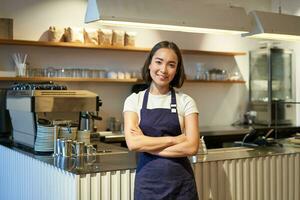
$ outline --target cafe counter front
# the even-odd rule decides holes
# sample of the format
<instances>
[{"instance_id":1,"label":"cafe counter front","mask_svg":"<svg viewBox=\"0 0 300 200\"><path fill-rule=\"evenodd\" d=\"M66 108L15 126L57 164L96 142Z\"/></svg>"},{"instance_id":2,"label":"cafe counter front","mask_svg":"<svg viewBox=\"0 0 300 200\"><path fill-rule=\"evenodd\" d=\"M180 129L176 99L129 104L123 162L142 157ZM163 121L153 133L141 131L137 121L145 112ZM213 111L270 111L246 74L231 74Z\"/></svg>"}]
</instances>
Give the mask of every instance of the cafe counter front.
<instances>
[{"instance_id":1,"label":"cafe counter front","mask_svg":"<svg viewBox=\"0 0 300 200\"><path fill-rule=\"evenodd\" d=\"M36 199L51 200L92 200L96 199L107 200L129 200L133 198L135 171L137 156L134 152L130 152L125 149L116 153L111 152L97 153L96 155L72 157L60 157L49 155L37 155L27 150L15 146L2 144L0 147L0 199L21 200L32 200ZM283 200L287 199L296 200L300 200L300 148L285 143L283 146L252 148L238 147L214 149L209 149L207 154L199 154L190 158L194 171L199 195L201 200L227 200Z\"/></svg>"}]
</instances>

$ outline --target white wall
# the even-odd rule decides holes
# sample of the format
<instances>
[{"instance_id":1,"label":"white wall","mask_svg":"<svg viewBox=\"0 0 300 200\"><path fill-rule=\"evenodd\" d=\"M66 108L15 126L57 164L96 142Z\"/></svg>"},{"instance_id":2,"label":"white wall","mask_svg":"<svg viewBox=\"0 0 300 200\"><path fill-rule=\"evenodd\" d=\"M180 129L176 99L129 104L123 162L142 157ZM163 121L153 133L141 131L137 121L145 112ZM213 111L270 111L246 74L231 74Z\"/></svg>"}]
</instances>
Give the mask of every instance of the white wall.
<instances>
[{"instance_id":1,"label":"white wall","mask_svg":"<svg viewBox=\"0 0 300 200\"><path fill-rule=\"evenodd\" d=\"M34 0L25 0L21 1L13 0L1 0L0 17L14 18L14 39L39 40L43 35L50 25L65 27L69 26L84 27L98 27L94 24L85 25L83 22L87 0L46 0L42 1ZM29 53L28 61L32 67L47 67L51 66L74 67L94 67L118 70L127 70L129 71L141 69L147 53L122 52L87 49L74 49L35 47L27 47L0 45L0 70L13 70L13 66L9 56L14 52ZM247 84L220 84L198 83L186 83L181 90L191 95L196 101L200 111L200 126L221 125L228 125L235 121L246 109L247 105L248 93ZM159 41L164 40L172 40L178 44L181 48L218 51L248 51L257 47L257 41L234 36L212 35L159 31L136 29L137 33L136 46L143 47L150 47ZM114 116L118 118L122 118L122 112L123 102L130 92L131 84L85 83L67 83L70 89L87 89L98 93L103 102L103 106L101 114L105 119L99 124L100 129L105 129L106 125L106 118L110 116ZM194 73L196 62L201 62L207 67L218 67L240 71L244 79L248 81L248 55L244 56L228 57L216 56L184 55L186 70L189 74ZM258 1L259 0L246 3L242 0L240 4L249 8L254 8L257 4L261 3L262 8L266 9L271 8L270 0ZM227 1L215 0L210 3L228 3L237 4L238 1Z\"/></svg>"}]
</instances>

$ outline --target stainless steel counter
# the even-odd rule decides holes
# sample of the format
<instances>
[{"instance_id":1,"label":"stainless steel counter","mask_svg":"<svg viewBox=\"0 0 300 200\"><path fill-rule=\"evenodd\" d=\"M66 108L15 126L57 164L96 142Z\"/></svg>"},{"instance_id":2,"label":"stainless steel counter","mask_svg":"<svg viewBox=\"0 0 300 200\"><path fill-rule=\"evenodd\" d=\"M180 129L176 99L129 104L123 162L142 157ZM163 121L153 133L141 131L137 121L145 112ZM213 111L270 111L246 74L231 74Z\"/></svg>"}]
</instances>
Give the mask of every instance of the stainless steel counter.
<instances>
[{"instance_id":1,"label":"stainless steel counter","mask_svg":"<svg viewBox=\"0 0 300 200\"><path fill-rule=\"evenodd\" d=\"M85 174L116 170L129 169L136 169L136 155L134 152L130 152L125 148L99 142L93 142L93 144L97 144L97 151L94 155L86 156L88 155L80 156L65 157L59 156L53 156L50 154L43 155L34 153L29 149L18 146L9 145L0 142L1 145L18 152L22 154L33 158L48 164L52 165L69 172L76 174Z\"/></svg>"},{"instance_id":2,"label":"stainless steel counter","mask_svg":"<svg viewBox=\"0 0 300 200\"><path fill-rule=\"evenodd\" d=\"M199 154L192 157L191 156L191 160L193 163L198 162L209 162L223 160L229 160L242 159L256 157L262 157L274 155L278 155L291 154L300 153L300 147L296 148L288 145L284 145L283 147L275 146L277 147L258 147L254 148L242 147L234 147L215 149L210 149L208 150L208 154Z\"/></svg>"},{"instance_id":3,"label":"stainless steel counter","mask_svg":"<svg viewBox=\"0 0 300 200\"><path fill-rule=\"evenodd\" d=\"M5 145L6 147L25 155L29 156L45 163L55 166L59 168L75 174L88 174L100 172L119 170L130 169L135 169L137 161L137 153L127 151L127 149L108 144L98 143L98 147L99 152L101 152L101 148L113 150L105 153L100 153L91 156L65 157L54 157L50 155L37 155L24 149L18 147ZM254 148L238 147L227 148L213 149L209 149L207 154L203 155L199 154L190 158L191 162L208 162L222 160L230 160L247 158L256 157L260 157L274 155L291 154L300 153L300 148L292 147L285 144L283 148L278 146L274 147L261 147L253 149Z\"/></svg>"}]
</instances>

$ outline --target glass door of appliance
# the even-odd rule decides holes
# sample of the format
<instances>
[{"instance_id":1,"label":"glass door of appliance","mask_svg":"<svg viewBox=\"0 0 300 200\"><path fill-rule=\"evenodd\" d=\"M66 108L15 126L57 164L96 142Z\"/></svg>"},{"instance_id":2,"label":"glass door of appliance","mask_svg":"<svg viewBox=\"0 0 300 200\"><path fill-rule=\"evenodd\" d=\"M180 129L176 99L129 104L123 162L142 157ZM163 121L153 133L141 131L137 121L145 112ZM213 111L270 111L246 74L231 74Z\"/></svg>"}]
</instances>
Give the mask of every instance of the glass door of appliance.
<instances>
[{"instance_id":1,"label":"glass door of appliance","mask_svg":"<svg viewBox=\"0 0 300 200\"><path fill-rule=\"evenodd\" d=\"M265 49L261 50L253 51L250 52L250 97L251 97L250 101L253 102L259 101L260 102L268 102L268 97L269 95L268 91L269 71L269 62L268 51Z\"/></svg>"},{"instance_id":2,"label":"glass door of appliance","mask_svg":"<svg viewBox=\"0 0 300 200\"><path fill-rule=\"evenodd\" d=\"M293 102L292 71L292 50L273 48L263 48L261 49L250 52L250 75L249 79L250 83L250 109L257 112L256 122L269 125L277 123L278 124L289 124L291 120L287 120L286 111L291 109L292 106L285 104L285 102Z\"/></svg>"},{"instance_id":3,"label":"glass door of appliance","mask_svg":"<svg viewBox=\"0 0 300 200\"><path fill-rule=\"evenodd\" d=\"M275 49L271 49L271 62L272 80L271 78L272 84L272 100L275 101L290 101L293 99L292 82L292 52L288 50L279 49L273 48Z\"/></svg>"}]
</instances>

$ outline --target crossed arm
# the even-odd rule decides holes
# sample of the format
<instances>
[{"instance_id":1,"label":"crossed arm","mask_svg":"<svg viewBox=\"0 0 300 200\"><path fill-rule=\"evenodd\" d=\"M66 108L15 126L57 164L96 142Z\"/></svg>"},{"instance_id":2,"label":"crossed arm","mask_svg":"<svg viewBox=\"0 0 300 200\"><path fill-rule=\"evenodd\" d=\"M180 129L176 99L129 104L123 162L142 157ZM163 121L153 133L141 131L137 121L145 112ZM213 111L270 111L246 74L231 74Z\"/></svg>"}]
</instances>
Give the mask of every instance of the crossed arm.
<instances>
[{"instance_id":1,"label":"crossed arm","mask_svg":"<svg viewBox=\"0 0 300 200\"><path fill-rule=\"evenodd\" d=\"M157 155L165 157L177 157L190 156L196 154L198 150L199 141L198 118L198 113L193 113L186 116L184 120L185 126L185 133L178 136L174 136L152 137L144 135L138 125L138 121L139 121L137 113L133 112L124 112L124 129L126 141L128 147L130 151L146 152Z\"/></svg>"}]
</instances>

